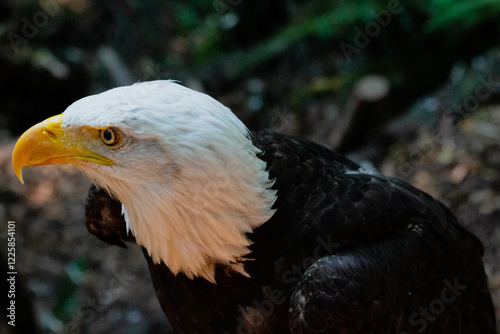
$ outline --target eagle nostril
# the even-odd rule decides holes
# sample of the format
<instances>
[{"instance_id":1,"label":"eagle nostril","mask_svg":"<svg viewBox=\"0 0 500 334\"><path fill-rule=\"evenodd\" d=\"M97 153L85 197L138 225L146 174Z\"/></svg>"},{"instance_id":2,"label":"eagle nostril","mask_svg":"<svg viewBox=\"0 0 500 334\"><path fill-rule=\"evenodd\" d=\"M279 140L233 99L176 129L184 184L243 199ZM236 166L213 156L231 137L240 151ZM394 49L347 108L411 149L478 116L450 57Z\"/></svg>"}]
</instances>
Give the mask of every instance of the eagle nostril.
<instances>
[{"instance_id":1,"label":"eagle nostril","mask_svg":"<svg viewBox=\"0 0 500 334\"><path fill-rule=\"evenodd\" d=\"M44 127L43 130L43 134L47 136L51 141L56 141L58 138L58 136L53 132Z\"/></svg>"}]
</instances>

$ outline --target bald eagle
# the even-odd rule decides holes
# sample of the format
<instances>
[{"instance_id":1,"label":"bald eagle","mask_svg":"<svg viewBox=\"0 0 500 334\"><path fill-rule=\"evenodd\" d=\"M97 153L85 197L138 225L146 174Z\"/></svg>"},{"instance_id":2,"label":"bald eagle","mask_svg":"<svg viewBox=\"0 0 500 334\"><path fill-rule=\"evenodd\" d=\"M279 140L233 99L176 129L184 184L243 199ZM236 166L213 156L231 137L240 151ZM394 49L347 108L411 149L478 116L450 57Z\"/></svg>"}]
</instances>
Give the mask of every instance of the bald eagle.
<instances>
[{"instance_id":1,"label":"bald eagle","mask_svg":"<svg viewBox=\"0 0 500 334\"><path fill-rule=\"evenodd\" d=\"M142 247L162 310L178 333L451 333L495 333L495 317L482 260L483 248L479 240L460 225L449 209L425 193L399 180L370 171L322 146L303 140L266 131L253 133L227 108L213 98L170 81L153 81L117 88L79 100L68 107L64 113L50 118L30 128L19 138L13 153L13 168L22 183L22 167L49 164L74 164L98 187L91 188L86 208L86 220L89 231L110 244L122 245L126 241L134 242Z\"/></svg>"}]
</instances>

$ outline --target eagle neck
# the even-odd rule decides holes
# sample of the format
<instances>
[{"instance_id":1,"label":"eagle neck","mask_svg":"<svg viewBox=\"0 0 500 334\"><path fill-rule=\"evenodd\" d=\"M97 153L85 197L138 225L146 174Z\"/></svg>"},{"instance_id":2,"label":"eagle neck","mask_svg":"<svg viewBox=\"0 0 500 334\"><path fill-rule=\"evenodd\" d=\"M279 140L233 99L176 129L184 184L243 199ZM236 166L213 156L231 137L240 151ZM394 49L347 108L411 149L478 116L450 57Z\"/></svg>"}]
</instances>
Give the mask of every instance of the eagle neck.
<instances>
[{"instance_id":1,"label":"eagle neck","mask_svg":"<svg viewBox=\"0 0 500 334\"><path fill-rule=\"evenodd\" d=\"M156 185L136 184L131 188L131 182L120 182L108 187L122 203L126 221L138 244L144 247L155 264L164 263L174 274L183 273L189 278L202 277L215 283L215 265L220 264L226 266L233 271L248 275L244 267L244 261L250 260L246 257L250 252L251 241L248 236L258 227L270 219L275 211L272 207L276 199L276 191L272 189L273 182L269 180L269 176L265 162L258 157L260 152L248 139L248 145L242 149L216 153L217 159L207 159L193 163L193 159L181 163L183 167L170 185L163 187Z\"/></svg>"}]
</instances>

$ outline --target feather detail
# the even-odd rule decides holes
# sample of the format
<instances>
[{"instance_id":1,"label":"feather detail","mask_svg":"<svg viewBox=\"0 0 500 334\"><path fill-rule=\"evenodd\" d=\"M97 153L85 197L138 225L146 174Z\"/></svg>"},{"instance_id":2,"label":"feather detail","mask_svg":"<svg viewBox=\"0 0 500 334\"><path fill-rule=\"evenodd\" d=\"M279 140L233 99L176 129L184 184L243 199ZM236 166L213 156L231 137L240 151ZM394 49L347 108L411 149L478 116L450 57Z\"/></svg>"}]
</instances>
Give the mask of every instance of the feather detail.
<instances>
[{"instance_id":1,"label":"feather detail","mask_svg":"<svg viewBox=\"0 0 500 334\"><path fill-rule=\"evenodd\" d=\"M136 242L144 247L155 263L165 263L174 274L183 273L192 278L196 276L215 282L214 272L215 264L231 266L235 271L247 275L241 260L250 253L248 234L271 218L275 211L272 207L276 199L276 191L272 189L273 183L269 178L266 164L258 156L261 152L252 143L248 129L228 108L209 96L189 89L169 81L155 81L127 87L121 87L77 101L65 111L64 126L113 126L120 132L122 139L120 146L113 149L107 149L101 154L114 161L113 165L105 166L93 164L80 167L93 182L105 189L123 204L123 214L129 231L135 236Z\"/></svg>"}]
</instances>

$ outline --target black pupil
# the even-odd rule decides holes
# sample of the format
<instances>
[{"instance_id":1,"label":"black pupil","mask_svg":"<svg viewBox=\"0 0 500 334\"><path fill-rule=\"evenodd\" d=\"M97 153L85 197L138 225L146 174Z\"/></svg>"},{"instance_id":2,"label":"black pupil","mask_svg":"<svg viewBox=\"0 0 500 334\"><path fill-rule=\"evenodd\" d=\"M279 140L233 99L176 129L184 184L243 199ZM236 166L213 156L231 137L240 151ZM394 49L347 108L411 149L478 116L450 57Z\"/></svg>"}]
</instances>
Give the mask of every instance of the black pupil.
<instances>
[{"instance_id":1,"label":"black pupil","mask_svg":"<svg viewBox=\"0 0 500 334\"><path fill-rule=\"evenodd\" d=\"M103 136L106 141L111 141L113 139L113 135L110 130L105 130L104 132L104 136Z\"/></svg>"}]
</instances>

